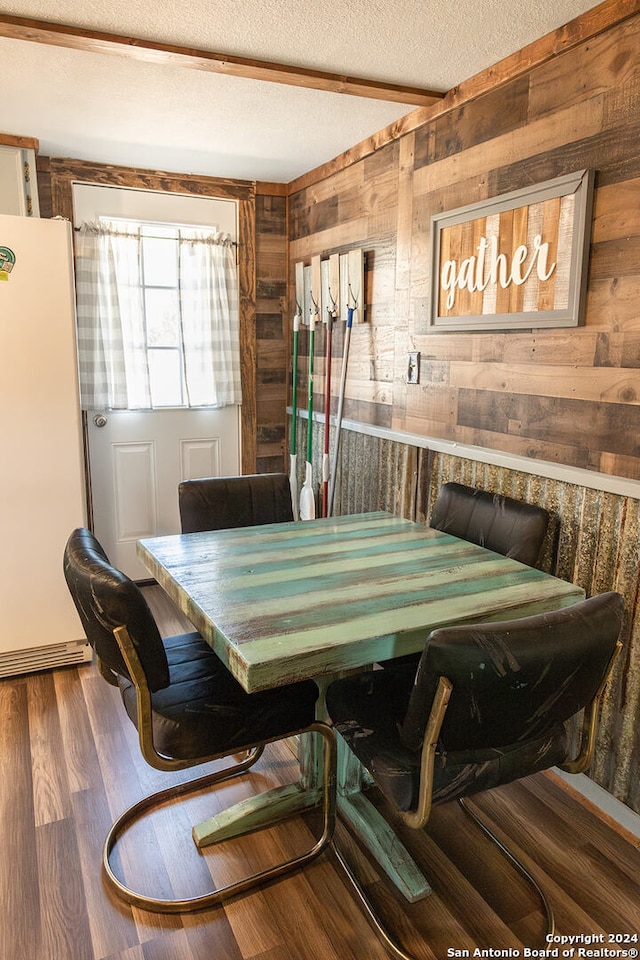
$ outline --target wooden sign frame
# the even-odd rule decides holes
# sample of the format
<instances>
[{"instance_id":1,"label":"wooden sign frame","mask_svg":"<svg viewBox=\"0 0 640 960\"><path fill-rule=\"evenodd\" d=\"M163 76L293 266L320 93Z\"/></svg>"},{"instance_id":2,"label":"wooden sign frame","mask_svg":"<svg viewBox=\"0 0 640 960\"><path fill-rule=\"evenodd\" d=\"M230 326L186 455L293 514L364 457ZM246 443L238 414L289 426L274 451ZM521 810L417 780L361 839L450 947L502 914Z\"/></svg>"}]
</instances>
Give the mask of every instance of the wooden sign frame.
<instances>
[{"instance_id":1,"label":"wooden sign frame","mask_svg":"<svg viewBox=\"0 0 640 960\"><path fill-rule=\"evenodd\" d=\"M588 265L594 175L593 171L582 170L540 184L440 214L431 216L431 304L428 332L563 327L577 326L582 322Z\"/></svg>"}]
</instances>

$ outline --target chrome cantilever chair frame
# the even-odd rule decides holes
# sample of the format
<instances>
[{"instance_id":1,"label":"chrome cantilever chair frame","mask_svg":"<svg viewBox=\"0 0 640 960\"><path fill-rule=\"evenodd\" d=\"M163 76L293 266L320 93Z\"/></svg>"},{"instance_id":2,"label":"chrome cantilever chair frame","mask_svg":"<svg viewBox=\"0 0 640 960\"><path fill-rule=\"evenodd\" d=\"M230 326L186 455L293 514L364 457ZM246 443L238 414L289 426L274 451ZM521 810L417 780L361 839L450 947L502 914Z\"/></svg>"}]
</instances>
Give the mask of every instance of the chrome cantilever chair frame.
<instances>
[{"instance_id":1,"label":"chrome cantilever chair frame","mask_svg":"<svg viewBox=\"0 0 640 960\"><path fill-rule=\"evenodd\" d=\"M437 685L426 726L420 757L419 792L415 809L405 810L396 809L396 815L409 827L420 830L425 827L431 814L434 785L434 768L440 735L454 686L447 677L440 676ZM560 769L573 774L581 773L589 767L594 749L599 709L602 696L616 660L622 648L622 642L618 640L609 661L603 678L595 695L583 712L583 721L577 755L558 765ZM540 900L545 918L546 938L555 931L555 920L551 905L543 889L525 865L496 835L477 813L468 806L465 797L457 797L457 803L529 884ZM332 847L352 886L369 920L390 953L397 960L416 960L397 941L379 917L370 899L344 854L332 842Z\"/></svg>"},{"instance_id":2,"label":"chrome cantilever chair frame","mask_svg":"<svg viewBox=\"0 0 640 960\"><path fill-rule=\"evenodd\" d=\"M332 840L335 823L336 799L336 745L335 734L327 724L318 721L298 731L292 731L290 735L319 734L324 741L322 791L322 834L306 852L240 880L202 895L181 899L156 898L135 891L118 878L112 867L110 860L114 846L127 828L145 813L167 801L231 779L246 771L259 757L267 744L281 738L264 741L253 747L245 759L222 770L162 790L143 798L124 811L111 826L104 843L102 863L105 876L118 895L127 902L137 907L162 913L177 913L207 908L306 865L322 853ZM196 761L183 761L165 757L156 750L153 739L152 709L151 698L144 672L125 625L113 630L136 690L137 726L141 752L147 763L160 770L173 771L196 765ZM197 759L197 764L223 758L229 754L218 754Z\"/></svg>"}]
</instances>

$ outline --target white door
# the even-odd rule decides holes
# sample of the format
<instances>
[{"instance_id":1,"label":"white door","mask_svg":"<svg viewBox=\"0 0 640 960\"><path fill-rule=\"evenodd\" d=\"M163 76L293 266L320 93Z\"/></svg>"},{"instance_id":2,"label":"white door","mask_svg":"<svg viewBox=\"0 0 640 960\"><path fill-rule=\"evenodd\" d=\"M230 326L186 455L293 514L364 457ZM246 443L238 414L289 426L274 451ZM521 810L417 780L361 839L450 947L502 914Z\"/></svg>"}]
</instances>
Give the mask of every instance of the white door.
<instances>
[{"instance_id":1,"label":"white door","mask_svg":"<svg viewBox=\"0 0 640 960\"><path fill-rule=\"evenodd\" d=\"M177 487L181 480L209 476L238 474L240 470L240 413L238 405L217 409L173 406L168 352L159 355L157 374L167 398L167 406L149 411L99 411L88 414L87 435L94 531L113 564L134 579L144 579L149 575L136 556L136 542L139 538L180 532ZM161 225L176 223L208 226L236 237L237 207L236 202L85 185L74 185L74 218L76 223L96 220L101 216L131 218Z\"/></svg>"}]
</instances>

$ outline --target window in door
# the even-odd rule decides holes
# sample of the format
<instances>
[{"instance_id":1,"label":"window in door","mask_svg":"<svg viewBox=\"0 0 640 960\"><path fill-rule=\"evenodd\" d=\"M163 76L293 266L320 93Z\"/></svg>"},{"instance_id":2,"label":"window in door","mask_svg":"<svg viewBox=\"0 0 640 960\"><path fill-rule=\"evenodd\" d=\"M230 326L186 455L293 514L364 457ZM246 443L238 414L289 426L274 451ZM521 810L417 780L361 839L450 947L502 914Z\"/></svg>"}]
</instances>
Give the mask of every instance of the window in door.
<instances>
[{"instance_id":1,"label":"window in door","mask_svg":"<svg viewBox=\"0 0 640 960\"><path fill-rule=\"evenodd\" d=\"M152 407L164 407L186 406L183 350L180 332L179 280L178 269L178 233L175 227L161 227L156 224L140 224L141 238L141 267L143 323L145 333Z\"/></svg>"},{"instance_id":2,"label":"window in door","mask_svg":"<svg viewBox=\"0 0 640 960\"><path fill-rule=\"evenodd\" d=\"M76 205L82 213L93 205L94 219L81 221L76 244L79 343L82 400L84 409L164 409L237 404L241 401L235 229L236 205L228 202L186 198L203 207L194 208L194 220L155 216L156 199L134 192L111 189ZM136 201L152 199L148 215L125 208L133 193ZM166 197L162 205L173 199L184 206L184 198ZM92 194L105 188L86 187Z\"/></svg>"}]
</instances>

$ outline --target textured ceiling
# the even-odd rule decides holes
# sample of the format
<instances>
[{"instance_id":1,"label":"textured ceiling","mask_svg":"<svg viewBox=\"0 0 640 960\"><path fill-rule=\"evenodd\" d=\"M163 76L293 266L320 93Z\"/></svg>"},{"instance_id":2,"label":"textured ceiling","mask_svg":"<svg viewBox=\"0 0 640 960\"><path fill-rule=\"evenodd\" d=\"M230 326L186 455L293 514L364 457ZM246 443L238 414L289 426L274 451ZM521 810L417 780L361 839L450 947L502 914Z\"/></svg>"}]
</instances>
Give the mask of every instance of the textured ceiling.
<instances>
[{"instance_id":1,"label":"textured ceiling","mask_svg":"<svg viewBox=\"0 0 640 960\"><path fill-rule=\"evenodd\" d=\"M138 62L117 56L66 49L0 37L0 60L3 85L0 132L39 138L41 154L225 177L287 182L325 162L414 109L410 106L220 75L187 68ZM436 0L217 0L178 0L162 5L155 0L112 0L107 4L93 0L10 0L0 8L2 14L52 21L149 40L395 83L445 91L596 5L592 0L458 0L457 4Z\"/></svg>"}]
</instances>

